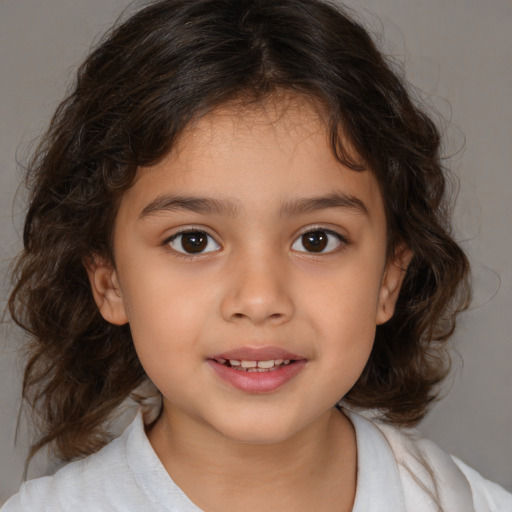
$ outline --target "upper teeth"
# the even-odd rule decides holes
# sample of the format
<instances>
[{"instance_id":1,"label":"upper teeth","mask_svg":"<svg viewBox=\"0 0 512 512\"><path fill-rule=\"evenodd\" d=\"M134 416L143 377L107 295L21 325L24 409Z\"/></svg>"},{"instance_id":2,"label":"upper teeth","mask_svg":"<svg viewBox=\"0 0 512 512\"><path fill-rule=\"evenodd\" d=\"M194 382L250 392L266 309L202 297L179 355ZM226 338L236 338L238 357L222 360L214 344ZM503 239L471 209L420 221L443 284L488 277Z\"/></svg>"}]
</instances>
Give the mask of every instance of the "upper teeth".
<instances>
[{"instance_id":1,"label":"upper teeth","mask_svg":"<svg viewBox=\"0 0 512 512\"><path fill-rule=\"evenodd\" d=\"M282 359L278 359L261 361L249 360L242 360L230 359L229 362L231 366L244 368L245 369L255 368L268 369L283 364L287 365L292 361L289 359L284 360Z\"/></svg>"}]
</instances>

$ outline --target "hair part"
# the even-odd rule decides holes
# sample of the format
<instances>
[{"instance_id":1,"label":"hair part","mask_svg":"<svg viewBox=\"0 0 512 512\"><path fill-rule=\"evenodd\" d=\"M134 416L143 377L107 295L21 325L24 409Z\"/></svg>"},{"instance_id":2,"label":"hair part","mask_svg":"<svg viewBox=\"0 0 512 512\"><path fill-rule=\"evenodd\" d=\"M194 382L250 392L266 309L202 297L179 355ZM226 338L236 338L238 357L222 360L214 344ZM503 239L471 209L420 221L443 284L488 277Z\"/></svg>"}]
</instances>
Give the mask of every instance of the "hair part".
<instances>
[{"instance_id":1,"label":"hair part","mask_svg":"<svg viewBox=\"0 0 512 512\"><path fill-rule=\"evenodd\" d=\"M356 407L379 408L387 421L403 426L418 423L435 397L437 385L445 376L450 362L444 345L454 329L456 314L469 305L468 261L451 234L445 173L440 161L440 134L431 119L412 102L406 87L388 65L365 30L344 11L319 0L161 0L148 6L111 31L80 67L73 89L57 110L28 167L27 180L30 203L24 229L24 249L17 262L9 308L13 319L31 338L22 394L39 414L42 437L33 445L31 455L49 443L65 461L92 453L108 442L105 423L115 409L147 379L135 352L128 326L111 326L98 314L83 262L95 255L112 259L112 231L120 198L132 183L137 169L157 163L168 153L188 125L214 109L234 100L258 104L281 92L301 96L318 105L324 114L333 151L341 162L354 170L371 169L379 181L386 209L390 255L406 244L414 254L405 278L393 319L378 328L374 348L362 375L344 399Z\"/></svg>"}]
</instances>

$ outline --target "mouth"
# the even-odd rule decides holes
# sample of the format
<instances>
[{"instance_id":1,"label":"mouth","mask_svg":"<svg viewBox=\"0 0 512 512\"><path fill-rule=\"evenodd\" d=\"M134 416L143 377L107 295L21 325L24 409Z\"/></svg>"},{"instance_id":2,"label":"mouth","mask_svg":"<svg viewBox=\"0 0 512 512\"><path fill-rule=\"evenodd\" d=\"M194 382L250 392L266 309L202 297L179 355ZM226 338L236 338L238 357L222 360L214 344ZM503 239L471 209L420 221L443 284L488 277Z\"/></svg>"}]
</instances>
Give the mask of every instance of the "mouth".
<instances>
[{"instance_id":1,"label":"mouth","mask_svg":"<svg viewBox=\"0 0 512 512\"><path fill-rule=\"evenodd\" d=\"M244 347L210 357L208 362L217 376L230 385L247 393L265 393L275 391L293 379L306 367L307 359L298 355L286 351L280 348L268 347Z\"/></svg>"},{"instance_id":2,"label":"mouth","mask_svg":"<svg viewBox=\"0 0 512 512\"><path fill-rule=\"evenodd\" d=\"M253 372L263 373L276 371L295 362L293 359L280 359L258 360L245 360L231 359L227 360L222 358L214 359L214 361L227 367L239 371L252 373Z\"/></svg>"}]
</instances>

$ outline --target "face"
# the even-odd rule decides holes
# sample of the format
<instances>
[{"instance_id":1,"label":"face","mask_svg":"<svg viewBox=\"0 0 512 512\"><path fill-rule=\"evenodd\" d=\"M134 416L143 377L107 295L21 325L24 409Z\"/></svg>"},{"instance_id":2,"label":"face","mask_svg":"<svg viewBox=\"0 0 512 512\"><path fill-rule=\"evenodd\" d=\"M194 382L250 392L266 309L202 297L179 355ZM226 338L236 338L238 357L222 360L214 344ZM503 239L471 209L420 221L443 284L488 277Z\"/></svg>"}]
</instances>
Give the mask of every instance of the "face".
<instances>
[{"instance_id":1,"label":"face","mask_svg":"<svg viewBox=\"0 0 512 512\"><path fill-rule=\"evenodd\" d=\"M195 422L227 439L253 443L268 443L283 440L325 416L356 382L370 354L377 325L391 318L402 277L401 262L386 259L386 223L383 202L375 176L369 171L357 172L340 165L331 151L325 126L313 108L303 102L271 102L254 110L223 107L190 127L170 154L156 166L140 169L133 185L122 197L114 229L114 266L98 261L88 269L96 299L104 318L115 324L129 323L137 353L146 372L164 397L164 413Z\"/></svg>"}]
</instances>

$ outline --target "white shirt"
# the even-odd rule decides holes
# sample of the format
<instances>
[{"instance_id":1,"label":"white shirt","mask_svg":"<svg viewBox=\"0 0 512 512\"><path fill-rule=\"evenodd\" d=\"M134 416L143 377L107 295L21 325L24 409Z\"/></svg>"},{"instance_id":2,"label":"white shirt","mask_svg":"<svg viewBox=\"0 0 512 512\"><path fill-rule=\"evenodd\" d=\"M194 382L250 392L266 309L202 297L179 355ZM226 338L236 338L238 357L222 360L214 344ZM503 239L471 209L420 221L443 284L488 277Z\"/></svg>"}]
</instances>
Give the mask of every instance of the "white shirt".
<instances>
[{"instance_id":1,"label":"white shirt","mask_svg":"<svg viewBox=\"0 0 512 512\"><path fill-rule=\"evenodd\" d=\"M345 411L356 430L358 464L356 498L352 512L512 512L512 495L496 484L488 481L458 460L442 451L437 445L419 437L414 430L403 432L396 428L373 421L353 412ZM202 512L171 479L153 449L145 433L142 417L140 412L123 434L95 454L65 466L54 475L40 478L24 483L19 492L5 503L0 512L140 512L144 511L167 512Z\"/></svg>"}]
</instances>

